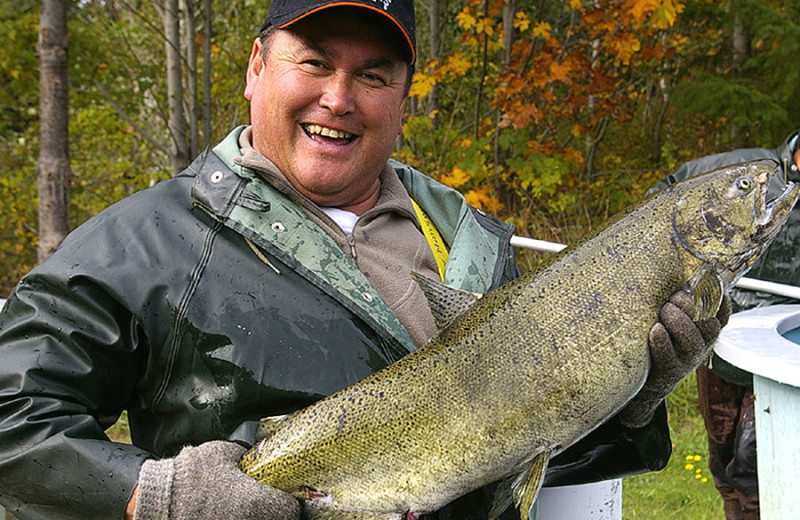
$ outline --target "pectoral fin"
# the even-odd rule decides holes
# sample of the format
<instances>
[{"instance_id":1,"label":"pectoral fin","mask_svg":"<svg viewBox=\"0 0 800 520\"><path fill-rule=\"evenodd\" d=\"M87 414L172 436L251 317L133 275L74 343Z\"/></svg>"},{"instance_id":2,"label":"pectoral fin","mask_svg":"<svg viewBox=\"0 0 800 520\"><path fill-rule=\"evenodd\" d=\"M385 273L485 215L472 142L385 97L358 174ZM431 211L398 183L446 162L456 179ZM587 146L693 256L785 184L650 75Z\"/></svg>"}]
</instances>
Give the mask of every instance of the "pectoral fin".
<instances>
[{"instance_id":1,"label":"pectoral fin","mask_svg":"<svg viewBox=\"0 0 800 520\"><path fill-rule=\"evenodd\" d=\"M724 293L724 284L719 274L710 267L704 267L689 281L690 289L694 302L695 314L693 318L696 321L709 318L716 316L721 304Z\"/></svg>"}]
</instances>

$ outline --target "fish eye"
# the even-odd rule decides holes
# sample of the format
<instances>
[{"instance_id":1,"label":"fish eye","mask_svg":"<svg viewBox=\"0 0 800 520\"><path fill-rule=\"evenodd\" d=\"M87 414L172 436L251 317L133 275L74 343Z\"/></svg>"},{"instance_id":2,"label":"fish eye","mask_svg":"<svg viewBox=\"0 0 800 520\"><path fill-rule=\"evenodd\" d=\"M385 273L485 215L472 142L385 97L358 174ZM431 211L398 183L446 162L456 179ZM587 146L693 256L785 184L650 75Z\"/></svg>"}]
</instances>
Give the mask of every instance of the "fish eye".
<instances>
[{"instance_id":1,"label":"fish eye","mask_svg":"<svg viewBox=\"0 0 800 520\"><path fill-rule=\"evenodd\" d=\"M750 177L744 176L746 177L741 177L737 179L736 184L737 188L743 191L749 191L753 186L753 181Z\"/></svg>"}]
</instances>

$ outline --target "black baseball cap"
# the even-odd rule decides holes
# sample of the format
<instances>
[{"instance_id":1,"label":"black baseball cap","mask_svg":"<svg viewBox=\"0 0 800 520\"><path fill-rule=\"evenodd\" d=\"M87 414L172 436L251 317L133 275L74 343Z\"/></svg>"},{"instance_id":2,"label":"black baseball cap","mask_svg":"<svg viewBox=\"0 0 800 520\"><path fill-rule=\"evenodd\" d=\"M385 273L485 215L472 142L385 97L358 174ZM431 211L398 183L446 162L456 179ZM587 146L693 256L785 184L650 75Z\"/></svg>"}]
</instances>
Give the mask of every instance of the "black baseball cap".
<instances>
[{"instance_id":1,"label":"black baseball cap","mask_svg":"<svg viewBox=\"0 0 800 520\"><path fill-rule=\"evenodd\" d=\"M269 12L263 25L261 31L273 26L281 29L285 28L309 15L331 7L362 7L383 15L398 28L407 46L407 54L410 65L416 61L415 36L415 16L413 0L357 0L339 1L307 0L273 0Z\"/></svg>"}]
</instances>

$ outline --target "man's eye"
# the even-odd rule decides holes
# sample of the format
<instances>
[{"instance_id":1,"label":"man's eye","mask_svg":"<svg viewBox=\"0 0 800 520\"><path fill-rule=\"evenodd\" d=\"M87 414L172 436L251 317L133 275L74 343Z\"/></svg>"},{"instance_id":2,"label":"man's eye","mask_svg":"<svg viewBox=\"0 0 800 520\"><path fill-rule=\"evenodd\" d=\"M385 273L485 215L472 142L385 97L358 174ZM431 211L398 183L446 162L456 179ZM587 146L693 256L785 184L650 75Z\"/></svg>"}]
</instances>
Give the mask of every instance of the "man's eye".
<instances>
[{"instance_id":1,"label":"man's eye","mask_svg":"<svg viewBox=\"0 0 800 520\"><path fill-rule=\"evenodd\" d=\"M317 60L307 60L303 62L303 65L309 67L309 68L320 69L326 68L326 66L324 62Z\"/></svg>"},{"instance_id":2,"label":"man's eye","mask_svg":"<svg viewBox=\"0 0 800 520\"><path fill-rule=\"evenodd\" d=\"M373 84L377 84L386 85L387 81L380 75L373 73L361 73L361 77L368 82Z\"/></svg>"}]
</instances>

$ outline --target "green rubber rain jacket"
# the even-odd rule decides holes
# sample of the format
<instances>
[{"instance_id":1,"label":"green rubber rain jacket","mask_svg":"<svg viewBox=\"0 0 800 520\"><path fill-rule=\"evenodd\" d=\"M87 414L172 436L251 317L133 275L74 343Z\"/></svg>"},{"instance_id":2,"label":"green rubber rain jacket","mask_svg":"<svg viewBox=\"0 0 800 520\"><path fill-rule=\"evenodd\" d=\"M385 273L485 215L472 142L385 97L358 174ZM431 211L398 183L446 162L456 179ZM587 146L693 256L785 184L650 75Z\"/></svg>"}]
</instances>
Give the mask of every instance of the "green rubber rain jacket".
<instances>
[{"instance_id":1,"label":"green rubber rain jacket","mask_svg":"<svg viewBox=\"0 0 800 520\"><path fill-rule=\"evenodd\" d=\"M73 231L55 254L25 277L12 292L0 319L0 503L21 519L121 519L145 458L173 456L183 446L222 438L249 444L258 418L295 411L384 367L415 348L411 338L368 281L327 235L300 210L253 171L237 165L239 128L213 150L200 155L184 173L113 205ZM485 293L519 275L509 243L513 228L468 206L460 194L399 163L392 163L410 194L432 219L450 250L444 282L466 290ZM552 464L552 483L595 480L662 467L670 451L663 409L653 427L632 436L612 423ZM483 490L441 512L440 518L483 518L491 500ZM103 432L127 409L133 445L111 444Z\"/></svg>"}]
</instances>

